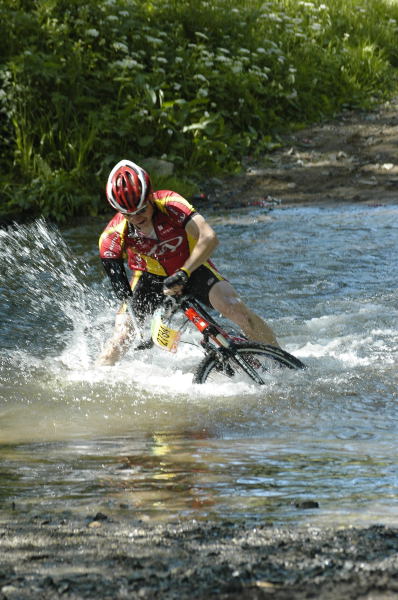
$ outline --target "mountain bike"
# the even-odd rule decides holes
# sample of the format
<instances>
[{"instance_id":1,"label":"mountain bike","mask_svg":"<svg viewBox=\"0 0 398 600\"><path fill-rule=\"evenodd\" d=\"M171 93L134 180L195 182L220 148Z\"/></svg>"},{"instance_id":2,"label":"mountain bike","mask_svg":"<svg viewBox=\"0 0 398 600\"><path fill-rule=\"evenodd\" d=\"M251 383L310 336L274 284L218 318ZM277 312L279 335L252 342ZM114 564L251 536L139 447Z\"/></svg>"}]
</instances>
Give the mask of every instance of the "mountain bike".
<instances>
[{"instance_id":1,"label":"mountain bike","mask_svg":"<svg viewBox=\"0 0 398 600\"><path fill-rule=\"evenodd\" d=\"M204 352L204 356L195 370L193 383L243 381L260 385L264 385L269 374L276 369L283 367L291 369L302 369L306 366L297 358L286 351L274 346L250 341L246 338L225 331L194 297L186 295L166 297L162 305L155 313L152 319L151 330L151 343L170 352L176 352L183 331L191 324L201 333L199 344ZM182 323L175 329L175 322L183 315ZM141 348L148 347L148 343L144 343Z\"/></svg>"}]
</instances>

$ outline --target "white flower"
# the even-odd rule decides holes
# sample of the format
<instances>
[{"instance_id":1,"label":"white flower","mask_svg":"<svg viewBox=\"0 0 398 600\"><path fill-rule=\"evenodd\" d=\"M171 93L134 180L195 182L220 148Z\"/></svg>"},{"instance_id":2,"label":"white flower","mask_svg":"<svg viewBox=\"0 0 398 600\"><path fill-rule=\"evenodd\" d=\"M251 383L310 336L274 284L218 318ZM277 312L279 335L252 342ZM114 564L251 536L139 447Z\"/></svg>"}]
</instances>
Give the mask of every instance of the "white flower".
<instances>
[{"instance_id":1,"label":"white flower","mask_svg":"<svg viewBox=\"0 0 398 600\"><path fill-rule=\"evenodd\" d=\"M114 15L108 15L106 18L108 21L115 22L119 20L118 16Z\"/></svg>"},{"instance_id":2,"label":"white flower","mask_svg":"<svg viewBox=\"0 0 398 600\"><path fill-rule=\"evenodd\" d=\"M315 23L311 24L311 29L314 31L320 31L322 30L322 26L318 23Z\"/></svg>"},{"instance_id":3,"label":"white flower","mask_svg":"<svg viewBox=\"0 0 398 600\"><path fill-rule=\"evenodd\" d=\"M114 50L123 52L128 53L128 49L127 45L121 42L114 42L112 45L114 49Z\"/></svg>"},{"instance_id":4,"label":"white flower","mask_svg":"<svg viewBox=\"0 0 398 600\"><path fill-rule=\"evenodd\" d=\"M90 36L94 38L96 38L100 35L98 30L97 30L93 28L91 29L86 30L86 35Z\"/></svg>"},{"instance_id":5,"label":"white flower","mask_svg":"<svg viewBox=\"0 0 398 600\"><path fill-rule=\"evenodd\" d=\"M270 14L266 14L262 15L262 17L267 18L272 21L274 22L281 23L282 21L282 20L279 15L278 15L274 13L268 13Z\"/></svg>"},{"instance_id":6,"label":"white flower","mask_svg":"<svg viewBox=\"0 0 398 600\"><path fill-rule=\"evenodd\" d=\"M147 35L146 38L147 42L153 44L153 45L162 44L163 42L160 38L156 38L152 36Z\"/></svg>"},{"instance_id":7,"label":"white flower","mask_svg":"<svg viewBox=\"0 0 398 600\"><path fill-rule=\"evenodd\" d=\"M195 35L200 38L207 40L209 39L208 36L201 32L197 31L196 33L195 31Z\"/></svg>"},{"instance_id":8,"label":"white flower","mask_svg":"<svg viewBox=\"0 0 398 600\"><path fill-rule=\"evenodd\" d=\"M207 81L206 77L201 74L195 74L193 77L193 79L204 82L208 83L207 82Z\"/></svg>"},{"instance_id":9,"label":"white flower","mask_svg":"<svg viewBox=\"0 0 398 600\"><path fill-rule=\"evenodd\" d=\"M131 69L135 68L142 69L144 68L142 64L139 63L130 57L127 57L121 60L115 61L114 61L113 65L118 67Z\"/></svg>"},{"instance_id":10,"label":"white flower","mask_svg":"<svg viewBox=\"0 0 398 600\"><path fill-rule=\"evenodd\" d=\"M232 67L232 69L231 69L233 73L237 74L242 72L242 64L240 63L235 63Z\"/></svg>"}]
</instances>

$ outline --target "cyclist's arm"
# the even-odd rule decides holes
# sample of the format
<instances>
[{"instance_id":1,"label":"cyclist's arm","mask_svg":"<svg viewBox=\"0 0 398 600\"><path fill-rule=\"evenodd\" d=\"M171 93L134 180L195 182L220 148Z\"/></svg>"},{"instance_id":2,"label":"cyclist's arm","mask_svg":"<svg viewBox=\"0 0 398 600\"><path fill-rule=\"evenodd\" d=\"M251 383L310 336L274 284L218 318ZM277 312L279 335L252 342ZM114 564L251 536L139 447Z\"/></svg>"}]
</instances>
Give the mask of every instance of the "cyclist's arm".
<instances>
[{"instance_id":1,"label":"cyclist's arm","mask_svg":"<svg viewBox=\"0 0 398 600\"><path fill-rule=\"evenodd\" d=\"M196 212L188 222L185 229L188 235L197 240L196 244L191 253L182 266L182 268L186 269L191 273L208 260L219 243L216 233L203 217Z\"/></svg>"},{"instance_id":2,"label":"cyclist's arm","mask_svg":"<svg viewBox=\"0 0 398 600\"><path fill-rule=\"evenodd\" d=\"M123 260L121 259L101 258L104 269L110 280L113 289L118 299L123 301L132 295L132 293L125 269Z\"/></svg>"}]
</instances>

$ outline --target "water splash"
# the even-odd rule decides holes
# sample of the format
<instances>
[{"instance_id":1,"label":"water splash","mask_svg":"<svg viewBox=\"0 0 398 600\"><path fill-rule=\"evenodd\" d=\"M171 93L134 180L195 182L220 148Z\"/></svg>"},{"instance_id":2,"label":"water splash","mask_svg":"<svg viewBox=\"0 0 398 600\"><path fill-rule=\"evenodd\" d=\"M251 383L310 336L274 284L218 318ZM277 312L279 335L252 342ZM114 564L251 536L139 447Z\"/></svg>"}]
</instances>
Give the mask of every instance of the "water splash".
<instances>
[{"instance_id":1,"label":"water splash","mask_svg":"<svg viewBox=\"0 0 398 600\"><path fill-rule=\"evenodd\" d=\"M24 226L15 225L0 231L0 250L2 258L0 267L3 301L0 309L1 323L2 350L24 349L27 354L37 356L56 355L64 345L69 331L77 327L84 328L89 324L94 301L85 282L87 275L84 263L71 252L57 228L46 224L43 220L39 220L30 225Z\"/></svg>"},{"instance_id":2,"label":"water splash","mask_svg":"<svg viewBox=\"0 0 398 600\"><path fill-rule=\"evenodd\" d=\"M61 420L66 406L89 405L89 413L94 414L96 405L102 417L108 419L100 400L105 397L108 403L122 401L125 410L143 397L155 397L161 402L163 398L179 403L189 398L212 396L214 392L205 387L200 390L192 384L192 371L202 356L198 348L188 345L176 356L157 350L136 355L131 350L118 366L110 368L99 368L95 364L101 345L112 330L115 308L109 284L91 272L90 257L76 256L59 229L40 219L29 225L16 225L0 231L1 275L3 301L0 308L1 325L0 380L3 386L3 405L43 405L47 411L50 403L59 405ZM224 386L218 393L223 397L252 392L249 387Z\"/></svg>"}]
</instances>

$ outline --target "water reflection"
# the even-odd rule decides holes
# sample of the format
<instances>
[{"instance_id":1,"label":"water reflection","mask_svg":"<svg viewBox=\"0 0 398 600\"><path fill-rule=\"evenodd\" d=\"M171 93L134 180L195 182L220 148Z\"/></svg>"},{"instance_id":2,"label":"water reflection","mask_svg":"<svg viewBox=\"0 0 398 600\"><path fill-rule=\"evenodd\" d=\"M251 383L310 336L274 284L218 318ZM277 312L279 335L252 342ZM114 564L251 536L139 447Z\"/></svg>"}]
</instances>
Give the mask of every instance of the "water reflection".
<instances>
[{"instance_id":1,"label":"water reflection","mask_svg":"<svg viewBox=\"0 0 398 600\"><path fill-rule=\"evenodd\" d=\"M209 437L206 431L199 432L161 433L143 437L136 431L130 442L127 438L44 444L1 447L0 451L3 467L1 473L3 511L33 516L37 512L58 514L68 509L84 516L100 511L114 518L169 520L184 518L242 518L278 523L325 519L329 516L343 520L346 513L363 519L366 513L369 521L379 521L381 513L368 514L377 501L380 509L391 510L391 500L396 497L398 484L396 476L395 459L383 454L367 443L351 440L349 444L327 444L320 453L319 443L294 445L289 439L267 442L252 439L222 440ZM305 513L299 507L310 499L320 507Z\"/></svg>"}]
</instances>

